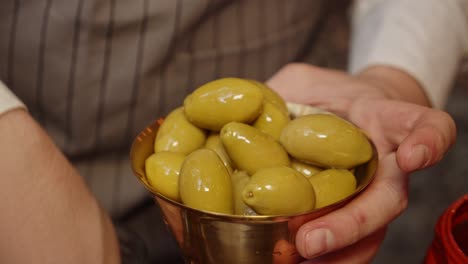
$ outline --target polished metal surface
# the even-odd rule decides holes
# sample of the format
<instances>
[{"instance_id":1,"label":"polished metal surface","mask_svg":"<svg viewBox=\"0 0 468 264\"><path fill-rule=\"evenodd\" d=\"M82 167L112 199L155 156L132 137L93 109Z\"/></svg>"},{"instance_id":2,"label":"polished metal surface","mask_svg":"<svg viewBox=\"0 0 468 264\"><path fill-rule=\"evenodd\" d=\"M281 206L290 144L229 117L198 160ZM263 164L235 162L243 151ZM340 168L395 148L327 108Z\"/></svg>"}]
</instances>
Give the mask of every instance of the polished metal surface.
<instances>
[{"instance_id":1,"label":"polished metal surface","mask_svg":"<svg viewBox=\"0 0 468 264\"><path fill-rule=\"evenodd\" d=\"M144 166L146 158L153 153L154 140L158 127L157 121L143 130L134 141L131 150L132 169L138 178L153 195L163 214L166 223L172 232L182 250L186 263L214 264L223 263L243 264L256 263L273 263L278 264L297 263L302 260L295 247L295 238L298 228L306 222L324 215L344 205L366 188L372 180L376 169L378 160L376 152L371 161L356 168L355 173L358 183L358 187L353 195L337 203L305 213L291 216L247 216L219 214L193 209L165 197L155 191L148 183L146 179Z\"/></svg>"}]
</instances>

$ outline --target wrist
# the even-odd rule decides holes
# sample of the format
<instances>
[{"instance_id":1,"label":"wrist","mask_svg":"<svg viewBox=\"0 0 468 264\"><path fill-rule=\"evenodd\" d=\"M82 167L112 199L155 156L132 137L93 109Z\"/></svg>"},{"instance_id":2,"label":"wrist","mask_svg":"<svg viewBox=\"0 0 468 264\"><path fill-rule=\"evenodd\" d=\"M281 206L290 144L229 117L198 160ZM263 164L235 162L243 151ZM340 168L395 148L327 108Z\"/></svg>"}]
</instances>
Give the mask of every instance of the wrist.
<instances>
[{"instance_id":1,"label":"wrist","mask_svg":"<svg viewBox=\"0 0 468 264\"><path fill-rule=\"evenodd\" d=\"M431 103L421 84L409 74L396 68L387 66L371 66L358 73L357 78L379 89L385 94L387 98L394 100L404 101L430 107Z\"/></svg>"}]
</instances>

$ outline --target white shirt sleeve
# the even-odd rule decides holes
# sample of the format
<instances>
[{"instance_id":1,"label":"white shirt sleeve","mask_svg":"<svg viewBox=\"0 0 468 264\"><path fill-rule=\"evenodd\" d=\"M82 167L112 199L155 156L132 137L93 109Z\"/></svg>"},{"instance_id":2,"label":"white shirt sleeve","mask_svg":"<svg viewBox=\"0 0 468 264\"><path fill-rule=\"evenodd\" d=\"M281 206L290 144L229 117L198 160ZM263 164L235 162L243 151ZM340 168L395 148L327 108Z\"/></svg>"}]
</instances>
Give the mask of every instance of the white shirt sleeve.
<instances>
[{"instance_id":1,"label":"white shirt sleeve","mask_svg":"<svg viewBox=\"0 0 468 264\"><path fill-rule=\"evenodd\" d=\"M444 107L454 78L458 72L460 62L468 50L468 1L464 0L355 0L352 12L352 29L351 52L349 70L353 74L361 71L370 66L377 65L385 65L398 68L413 76L424 88L434 107L440 108Z\"/></svg>"},{"instance_id":2,"label":"white shirt sleeve","mask_svg":"<svg viewBox=\"0 0 468 264\"><path fill-rule=\"evenodd\" d=\"M26 109L26 106L0 81L0 115L6 112L14 109L21 108Z\"/></svg>"}]
</instances>

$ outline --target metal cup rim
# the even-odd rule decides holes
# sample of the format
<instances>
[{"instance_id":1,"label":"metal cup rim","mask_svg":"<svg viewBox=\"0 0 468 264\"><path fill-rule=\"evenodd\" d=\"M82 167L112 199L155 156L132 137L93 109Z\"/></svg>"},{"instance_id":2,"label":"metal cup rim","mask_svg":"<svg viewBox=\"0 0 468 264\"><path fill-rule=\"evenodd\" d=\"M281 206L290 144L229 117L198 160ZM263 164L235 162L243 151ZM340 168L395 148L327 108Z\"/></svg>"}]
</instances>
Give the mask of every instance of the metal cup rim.
<instances>
[{"instance_id":1,"label":"metal cup rim","mask_svg":"<svg viewBox=\"0 0 468 264\"><path fill-rule=\"evenodd\" d=\"M151 145L151 149L154 144L154 138L159 127L158 120L151 123L143 129L133 141L130 150L131 168L134 174L143 184L148 191L155 196L175 206L191 212L215 218L226 219L232 221L242 221L253 222L278 221L285 220L297 217L306 216L313 214L321 215L340 207L347 203L367 188L375 178L376 170L378 163L378 154L374 142L366 135L373 148L373 156L370 161L358 166L366 166L366 168L371 170L369 178L363 184L359 184L358 188L352 194L341 200L329 205L306 212L288 215L251 215L253 216L228 214L219 213L192 208L181 203L173 200L155 191L146 180L144 171L141 167L141 153L142 144L146 144ZM146 150L147 154L145 158L153 153L150 151Z\"/></svg>"}]
</instances>

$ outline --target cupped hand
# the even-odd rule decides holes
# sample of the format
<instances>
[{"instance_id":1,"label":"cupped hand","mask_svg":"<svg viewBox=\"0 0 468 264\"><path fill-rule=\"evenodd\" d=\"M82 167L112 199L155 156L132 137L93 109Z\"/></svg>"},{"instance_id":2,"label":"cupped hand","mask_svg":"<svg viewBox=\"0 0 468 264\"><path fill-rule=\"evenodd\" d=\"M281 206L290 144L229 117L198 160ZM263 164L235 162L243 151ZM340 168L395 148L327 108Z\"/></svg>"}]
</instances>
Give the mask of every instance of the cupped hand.
<instances>
[{"instance_id":1,"label":"cupped hand","mask_svg":"<svg viewBox=\"0 0 468 264\"><path fill-rule=\"evenodd\" d=\"M366 263L371 261L383 240L387 225L407 208L408 192L407 187L409 173L431 166L439 162L455 140L455 123L448 113L425 106L428 102L419 86L411 77L396 69L377 70L377 74L362 74L358 76L352 76L344 72L319 68L304 64L290 64L283 68L267 81L268 85L277 91L287 101L315 106L335 113L349 120L364 130L376 145L379 155L379 164L374 181L361 195L345 206L331 213L303 225L299 230L296 237L296 247L303 257L310 259L307 263Z\"/></svg>"}]
</instances>

